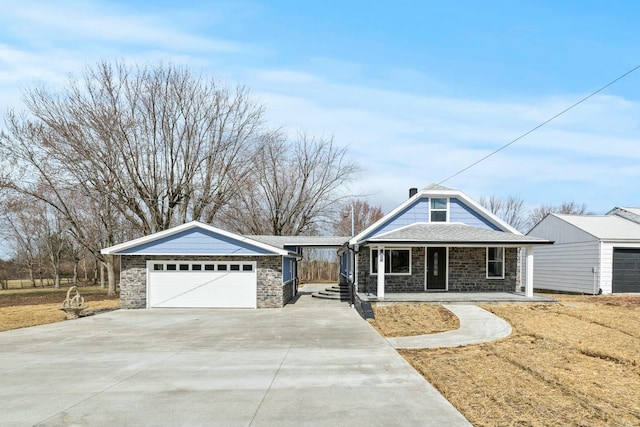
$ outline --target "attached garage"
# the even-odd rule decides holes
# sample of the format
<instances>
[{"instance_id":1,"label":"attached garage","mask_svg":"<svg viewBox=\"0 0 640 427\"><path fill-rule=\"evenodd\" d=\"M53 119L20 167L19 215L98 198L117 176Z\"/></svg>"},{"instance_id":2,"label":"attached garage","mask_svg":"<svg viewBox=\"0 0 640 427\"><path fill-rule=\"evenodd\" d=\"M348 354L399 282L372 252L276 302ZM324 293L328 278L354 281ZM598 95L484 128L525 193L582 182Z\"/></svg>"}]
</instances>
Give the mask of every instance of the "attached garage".
<instances>
[{"instance_id":1,"label":"attached garage","mask_svg":"<svg viewBox=\"0 0 640 427\"><path fill-rule=\"evenodd\" d=\"M121 256L120 290L121 308L273 308L282 307L295 295L297 287L296 266L300 253L293 247L276 246L194 221L177 227L101 250L103 254Z\"/></svg>"},{"instance_id":2,"label":"attached garage","mask_svg":"<svg viewBox=\"0 0 640 427\"><path fill-rule=\"evenodd\" d=\"M147 298L149 307L177 307L224 308L256 308L257 283L256 262L204 262L198 261L182 262L159 260L147 262Z\"/></svg>"},{"instance_id":3,"label":"attached garage","mask_svg":"<svg viewBox=\"0 0 640 427\"><path fill-rule=\"evenodd\" d=\"M614 293L640 292L640 248L613 248L613 264L612 287Z\"/></svg>"}]
</instances>

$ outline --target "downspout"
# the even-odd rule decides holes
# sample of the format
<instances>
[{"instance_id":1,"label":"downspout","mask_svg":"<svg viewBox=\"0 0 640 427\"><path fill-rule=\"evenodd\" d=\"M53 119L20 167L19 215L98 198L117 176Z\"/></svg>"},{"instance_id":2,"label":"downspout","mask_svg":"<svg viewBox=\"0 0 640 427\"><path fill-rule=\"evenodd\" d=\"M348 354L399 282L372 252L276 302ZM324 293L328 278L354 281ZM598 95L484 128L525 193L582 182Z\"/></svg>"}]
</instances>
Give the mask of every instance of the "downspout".
<instances>
[{"instance_id":1,"label":"downspout","mask_svg":"<svg viewBox=\"0 0 640 427\"><path fill-rule=\"evenodd\" d=\"M356 282L356 264L355 257L357 253L354 246L352 246L347 243L343 247L343 251L346 251L347 256L346 265L346 270L344 275L347 284L349 288L349 301L352 308L355 307L355 296L356 292L354 287ZM341 252L340 250L337 252Z\"/></svg>"},{"instance_id":2,"label":"downspout","mask_svg":"<svg viewBox=\"0 0 640 427\"><path fill-rule=\"evenodd\" d=\"M599 242L598 249L599 247L598 264L599 266L597 274L598 288L598 295L602 294L602 288L603 284L602 282L603 260L602 256L603 248L603 242L601 239ZM612 265L612 270L610 271L613 271L613 267ZM612 257L612 261L613 263L613 259ZM612 292L612 287L611 290Z\"/></svg>"},{"instance_id":3,"label":"downspout","mask_svg":"<svg viewBox=\"0 0 640 427\"><path fill-rule=\"evenodd\" d=\"M351 265L351 270L347 281L349 285L350 293L350 301L351 307L355 307L355 298L356 290L355 292L356 276L356 256L357 252L354 246L349 245L348 248L349 258Z\"/></svg>"}]
</instances>

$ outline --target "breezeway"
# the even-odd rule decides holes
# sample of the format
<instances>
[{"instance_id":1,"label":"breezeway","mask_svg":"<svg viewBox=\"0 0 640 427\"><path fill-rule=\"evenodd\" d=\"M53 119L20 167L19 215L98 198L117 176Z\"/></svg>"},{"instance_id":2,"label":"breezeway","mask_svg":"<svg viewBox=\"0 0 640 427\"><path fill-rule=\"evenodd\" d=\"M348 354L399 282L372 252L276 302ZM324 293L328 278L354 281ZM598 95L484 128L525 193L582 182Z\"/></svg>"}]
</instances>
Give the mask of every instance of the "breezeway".
<instances>
[{"instance_id":1,"label":"breezeway","mask_svg":"<svg viewBox=\"0 0 640 427\"><path fill-rule=\"evenodd\" d=\"M468 421L427 382L366 322L349 305L314 299L303 290L301 297L284 308L271 310L175 309L121 310L76 320L0 333L0 379L0 424L4 426L42 425L47 426L89 425L96 426L218 425L231 426L265 426L338 425L469 426Z\"/></svg>"}]
</instances>

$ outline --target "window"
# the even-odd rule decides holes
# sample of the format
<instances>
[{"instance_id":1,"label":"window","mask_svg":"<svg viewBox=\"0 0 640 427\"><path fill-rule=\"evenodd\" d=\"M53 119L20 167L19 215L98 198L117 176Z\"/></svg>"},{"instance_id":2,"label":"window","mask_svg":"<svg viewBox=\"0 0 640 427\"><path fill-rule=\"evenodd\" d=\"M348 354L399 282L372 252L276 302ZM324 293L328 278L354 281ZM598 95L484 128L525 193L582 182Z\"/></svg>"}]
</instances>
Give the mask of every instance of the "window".
<instances>
[{"instance_id":1,"label":"window","mask_svg":"<svg viewBox=\"0 0 640 427\"><path fill-rule=\"evenodd\" d=\"M197 262L190 262L178 263L175 261L149 261L147 264L148 268L158 272L174 272L178 271L183 272L200 272L207 271L205 272L221 271L219 272L237 271L252 272L256 269L254 265L249 263L237 263L232 264L212 262L203 263Z\"/></svg>"},{"instance_id":2,"label":"window","mask_svg":"<svg viewBox=\"0 0 640 427\"><path fill-rule=\"evenodd\" d=\"M430 198L430 222L447 222L447 210L448 200L445 198Z\"/></svg>"},{"instance_id":3,"label":"window","mask_svg":"<svg viewBox=\"0 0 640 427\"><path fill-rule=\"evenodd\" d=\"M504 248L500 247L488 247L487 250L487 278L504 278Z\"/></svg>"},{"instance_id":4,"label":"window","mask_svg":"<svg viewBox=\"0 0 640 427\"><path fill-rule=\"evenodd\" d=\"M394 274L399 275L411 273L411 266L410 262L411 256L411 251L408 249L385 249L384 254L385 260L385 274ZM371 249L371 274L377 274L378 262L378 249Z\"/></svg>"}]
</instances>

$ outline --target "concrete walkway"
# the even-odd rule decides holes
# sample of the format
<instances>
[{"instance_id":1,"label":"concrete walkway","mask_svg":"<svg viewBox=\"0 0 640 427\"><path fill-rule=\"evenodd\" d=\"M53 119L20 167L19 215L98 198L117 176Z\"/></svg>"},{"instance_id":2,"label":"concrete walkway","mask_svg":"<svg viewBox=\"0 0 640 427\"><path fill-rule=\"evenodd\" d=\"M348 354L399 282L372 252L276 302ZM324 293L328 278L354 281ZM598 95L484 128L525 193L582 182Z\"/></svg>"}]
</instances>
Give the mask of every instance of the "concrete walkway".
<instances>
[{"instance_id":1,"label":"concrete walkway","mask_svg":"<svg viewBox=\"0 0 640 427\"><path fill-rule=\"evenodd\" d=\"M374 294L370 294L359 292L357 297L362 301L374 302L379 305L383 305L391 303L413 303L448 304L487 304L500 303L537 304L546 303L553 304L558 301L553 298L535 294L531 297L526 297L524 293L516 292L437 292L387 293L384 298L380 299Z\"/></svg>"},{"instance_id":2,"label":"concrete walkway","mask_svg":"<svg viewBox=\"0 0 640 427\"><path fill-rule=\"evenodd\" d=\"M492 341L509 336L512 331L511 326L507 322L491 313L477 306L465 304L463 305L443 305L460 319L460 328L456 330L433 334L405 337L387 338L388 342L397 349L404 348L424 348L455 347Z\"/></svg>"},{"instance_id":3,"label":"concrete walkway","mask_svg":"<svg viewBox=\"0 0 640 427\"><path fill-rule=\"evenodd\" d=\"M311 298L312 287L304 287L300 299L282 309L243 310L172 309L120 310L79 319L0 333L0 425L4 427L23 426L265 426L470 426L467 420L346 303Z\"/></svg>"}]
</instances>

